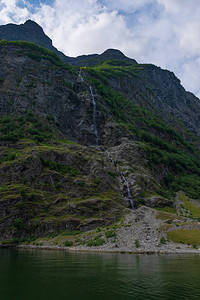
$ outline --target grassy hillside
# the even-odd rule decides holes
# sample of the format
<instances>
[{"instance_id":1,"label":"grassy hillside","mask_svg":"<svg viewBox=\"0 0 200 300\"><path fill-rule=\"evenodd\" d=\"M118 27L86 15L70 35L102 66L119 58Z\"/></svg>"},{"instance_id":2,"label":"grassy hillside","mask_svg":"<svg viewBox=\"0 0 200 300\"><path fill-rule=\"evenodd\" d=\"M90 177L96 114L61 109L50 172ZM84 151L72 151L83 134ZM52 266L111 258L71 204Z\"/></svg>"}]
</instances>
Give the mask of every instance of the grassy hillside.
<instances>
[{"instance_id":1,"label":"grassy hillside","mask_svg":"<svg viewBox=\"0 0 200 300\"><path fill-rule=\"evenodd\" d=\"M142 73L143 65L135 65L122 61L106 61L101 65L93 67L87 67L83 68L88 75L85 77L88 82L95 87L98 94L100 94L105 104L105 106L116 122L126 129L131 139L135 139L142 142L146 153L147 163L153 174L158 177L162 184L166 189L165 196L174 195L176 191L182 189L190 196L194 198L199 198L200 192L199 180L200 180L200 158L199 153L195 148L193 143L188 143L180 133L175 129L169 126L158 116L157 112L153 113L127 99L120 93L111 88L109 82L113 79L119 79L125 77L137 77Z\"/></svg>"},{"instance_id":2,"label":"grassy hillside","mask_svg":"<svg viewBox=\"0 0 200 300\"><path fill-rule=\"evenodd\" d=\"M0 183L0 232L3 240L17 239L20 241L56 235L63 232L81 232L104 226L108 226L119 220L130 205L128 187L136 209L143 204L175 212L175 196L177 191L182 190L190 197L200 199L200 157L196 145L197 138L190 134L190 140L185 140L189 132L185 129L180 131L164 122L155 109L148 110L143 106L137 105L134 99L129 99L119 90L122 83L130 80L143 79L145 66L115 59L106 61L96 66L82 68L83 82L79 77L79 70L62 62L54 53L33 44L25 42L0 42L2 62L0 85L1 101L2 107L0 121L0 175L2 179ZM100 146L94 146L94 107L91 95L90 85L94 91L97 110L96 120ZM185 208L192 210L189 217L197 218L193 205L185 200ZM4 59L6 51L4 46L8 48L10 64ZM103 242L99 239L91 241L91 245ZM147 93L154 93L150 89Z\"/></svg>"}]
</instances>

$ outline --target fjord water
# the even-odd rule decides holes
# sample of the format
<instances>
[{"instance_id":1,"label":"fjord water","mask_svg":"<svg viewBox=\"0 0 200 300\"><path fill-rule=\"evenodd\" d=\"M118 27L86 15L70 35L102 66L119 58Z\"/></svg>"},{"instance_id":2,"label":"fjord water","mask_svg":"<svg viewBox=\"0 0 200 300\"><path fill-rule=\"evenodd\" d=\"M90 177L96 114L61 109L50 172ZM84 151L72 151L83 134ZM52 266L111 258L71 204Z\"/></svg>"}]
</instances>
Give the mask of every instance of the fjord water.
<instances>
[{"instance_id":1,"label":"fjord water","mask_svg":"<svg viewBox=\"0 0 200 300\"><path fill-rule=\"evenodd\" d=\"M0 249L0 300L72 300L76 299L87 300L125 300L134 299L138 300L163 299L200 299L200 256L178 255L146 255L122 254L72 253L42 250L30 250Z\"/></svg>"}]
</instances>

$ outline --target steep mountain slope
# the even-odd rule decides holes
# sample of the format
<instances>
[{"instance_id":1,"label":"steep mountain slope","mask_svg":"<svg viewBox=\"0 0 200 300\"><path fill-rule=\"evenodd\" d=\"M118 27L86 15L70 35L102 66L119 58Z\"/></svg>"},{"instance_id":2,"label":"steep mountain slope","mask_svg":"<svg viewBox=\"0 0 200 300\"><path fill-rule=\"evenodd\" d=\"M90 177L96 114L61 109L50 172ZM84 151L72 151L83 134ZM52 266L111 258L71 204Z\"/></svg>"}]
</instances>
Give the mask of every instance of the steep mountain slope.
<instances>
[{"instance_id":1,"label":"steep mountain slope","mask_svg":"<svg viewBox=\"0 0 200 300\"><path fill-rule=\"evenodd\" d=\"M137 207L142 204L153 207L166 208L171 211L175 211L175 192L182 189L191 197L199 198L200 165L198 147L198 113L199 106L198 99L184 91L173 74L153 66L140 65L121 56L122 59L111 59L114 52L109 50L99 66L82 67L81 70L64 63L53 53L32 43L1 41L0 46L0 144L1 150L0 163L0 230L1 238L7 240L13 238L27 238L47 235L66 230L80 230L85 231L99 226L111 224L123 215L125 207ZM193 134L186 129L187 121L179 122L179 112L190 120L189 129L193 130ZM194 113L190 107L195 107L195 116L189 119L188 112ZM188 97L186 101L180 102L179 96ZM168 80L165 87L161 77ZM173 99L169 97L174 89ZM178 104L169 104L174 101L179 101ZM182 104L180 111L176 108ZM167 121L172 127L166 124L163 120ZM151 76L155 71L155 77Z\"/></svg>"},{"instance_id":2,"label":"steep mountain slope","mask_svg":"<svg viewBox=\"0 0 200 300\"><path fill-rule=\"evenodd\" d=\"M136 63L136 61L127 57L121 52L119 50L115 50L111 49L111 51L106 51L100 55L96 54L78 56L77 58L65 56L62 52L57 50L52 44L52 40L45 34L42 28L35 22L31 20L28 20L23 24L18 25L14 24L0 25L0 40L17 41L24 41L31 42L40 46L48 49L56 53L62 60L62 61L70 64L76 66L88 66L95 65L100 62L104 61L111 58L114 59L121 59L125 60L129 62Z\"/></svg>"},{"instance_id":3,"label":"steep mountain slope","mask_svg":"<svg viewBox=\"0 0 200 300\"><path fill-rule=\"evenodd\" d=\"M185 128L197 136L200 136L200 101L192 93L186 92L172 72L161 69L153 65L139 65L134 67L136 72L129 72L137 62L133 59L126 57L123 53L118 50L113 49L109 49L100 55L96 54L79 56L75 58L66 56L52 45L52 40L47 36L39 25L33 21L29 20L20 25L11 24L0 26L0 40L4 39L12 41L17 40L32 42L55 52L61 58L63 62L79 67L93 67L97 66L93 71L99 72L105 76L113 89L120 92L128 99L132 100L140 106L157 113L166 122L183 133L184 137L190 139L191 137L189 132L185 132ZM123 68L123 72L120 73L120 68ZM107 61L112 60L112 65Z\"/></svg>"},{"instance_id":4,"label":"steep mountain slope","mask_svg":"<svg viewBox=\"0 0 200 300\"><path fill-rule=\"evenodd\" d=\"M0 28L0 40L17 41L26 41L34 43L42 47L48 48L50 50L54 52L64 61L70 60L70 58L66 57L63 53L57 50L52 44L52 40L46 35L41 27L35 22L31 20L27 20L24 24L20 24L20 25L13 24L1 25Z\"/></svg>"},{"instance_id":5,"label":"steep mountain slope","mask_svg":"<svg viewBox=\"0 0 200 300\"><path fill-rule=\"evenodd\" d=\"M126 61L116 60L115 61L111 60L92 68L85 68L93 77L95 76L97 80L104 80L101 82L111 87L125 96L125 98L130 100L142 107L158 115L166 122L184 134L189 137L192 133L198 137L200 134L200 100L191 93L185 91L178 80L173 73L167 70L163 70L153 65L135 64Z\"/></svg>"}]
</instances>

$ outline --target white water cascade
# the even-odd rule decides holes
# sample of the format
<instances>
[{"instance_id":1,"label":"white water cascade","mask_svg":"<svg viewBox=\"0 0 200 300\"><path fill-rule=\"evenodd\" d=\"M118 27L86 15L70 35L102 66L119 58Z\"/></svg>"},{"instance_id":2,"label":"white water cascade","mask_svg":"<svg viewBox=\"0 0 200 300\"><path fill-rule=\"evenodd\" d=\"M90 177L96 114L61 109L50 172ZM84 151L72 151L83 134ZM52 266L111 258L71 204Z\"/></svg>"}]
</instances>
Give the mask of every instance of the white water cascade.
<instances>
[{"instance_id":1,"label":"white water cascade","mask_svg":"<svg viewBox=\"0 0 200 300\"><path fill-rule=\"evenodd\" d=\"M93 91L91 86L89 87L92 99L93 107L93 124L94 128L95 142L97 146L99 141L98 135L97 124L96 120L97 118L96 106L96 103Z\"/></svg>"},{"instance_id":2,"label":"white water cascade","mask_svg":"<svg viewBox=\"0 0 200 300\"><path fill-rule=\"evenodd\" d=\"M123 174L122 172L121 175L121 176L125 183L127 187L127 189L128 199L132 210L134 208L133 201L131 196L129 184L124 175Z\"/></svg>"},{"instance_id":3,"label":"white water cascade","mask_svg":"<svg viewBox=\"0 0 200 300\"><path fill-rule=\"evenodd\" d=\"M111 164L115 166L119 175L120 175L125 184L126 184L127 190L128 199L130 204L131 209L135 208L134 207L133 201L131 195L130 188L129 184L124 175L122 171L120 171L118 167L117 167L115 162L112 157L108 154L107 157L111 162Z\"/></svg>"},{"instance_id":4,"label":"white water cascade","mask_svg":"<svg viewBox=\"0 0 200 300\"><path fill-rule=\"evenodd\" d=\"M79 71L78 79L83 82L84 80L81 73L81 68Z\"/></svg>"},{"instance_id":5,"label":"white water cascade","mask_svg":"<svg viewBox=\"0 0 200 300\"><path fill-rule=\"evenodd\" d=\"M98 132L97 127L97 118L96 103L94 94L91 86L89 86L90 93L92 98L93 108L93 124L95 139L95 145L98 146L99 142ZM84 82L84 80L81 73L81 68L79 71L78 77L78 81Z\"/></svg>"}]
</instances>

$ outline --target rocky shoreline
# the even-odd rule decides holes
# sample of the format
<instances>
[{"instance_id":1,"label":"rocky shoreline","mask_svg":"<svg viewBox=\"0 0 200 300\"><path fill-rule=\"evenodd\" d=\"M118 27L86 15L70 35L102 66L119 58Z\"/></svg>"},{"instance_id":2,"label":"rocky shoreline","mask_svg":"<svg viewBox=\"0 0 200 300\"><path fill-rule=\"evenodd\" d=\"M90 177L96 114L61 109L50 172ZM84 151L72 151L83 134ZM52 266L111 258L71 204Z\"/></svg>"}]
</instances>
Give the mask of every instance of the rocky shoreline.
<instances>
[{"instance_id":1,"label":"rocky shoreline","mask_svg":"<svg viewBox=\"0 0 200 300\"><path fill-rule=\"evenodd\" d=\"M46 246L26 245L18 245L18 246L14 248L21 249L29 249L42 250L55 250L71 252L86 252L105 253L109 253L130 254L146 254L150 255L155 254L200 254L200 249L194 249L184 248L176 250L172 248L170 251L170 249L164 250L154 250L156 251L150 250L136 250L116 249L107 249L105 248L103 249L91 247L86 248L76 247L70 247L50 246Z\"/></svg>"},{"instance_id":2,"label":"rocky shoreline","mask_svg":"<svg viewBox=\"0 0 200 300\"><path fill-rule=\"evenodd\" d=\"M65 251L76 252L93 252L126 253L149 254L200 254L200 248L194 246L194 245L183 243L175 243L167 239L167 232L179 229L193 229L200 230L200 223L192 219L168 213L147 207L142 206L136 210L132 210L126 209L125 218L111 227L104 227L89 231L76 236L57 236L50 239L40 238L33 242L28 244L21 244L14 247L21 249L63 250ZM101 244L94 244L98 239L104 242ZM71 244L66 244L66 241Z\"/></svg>"}]
</instances>

